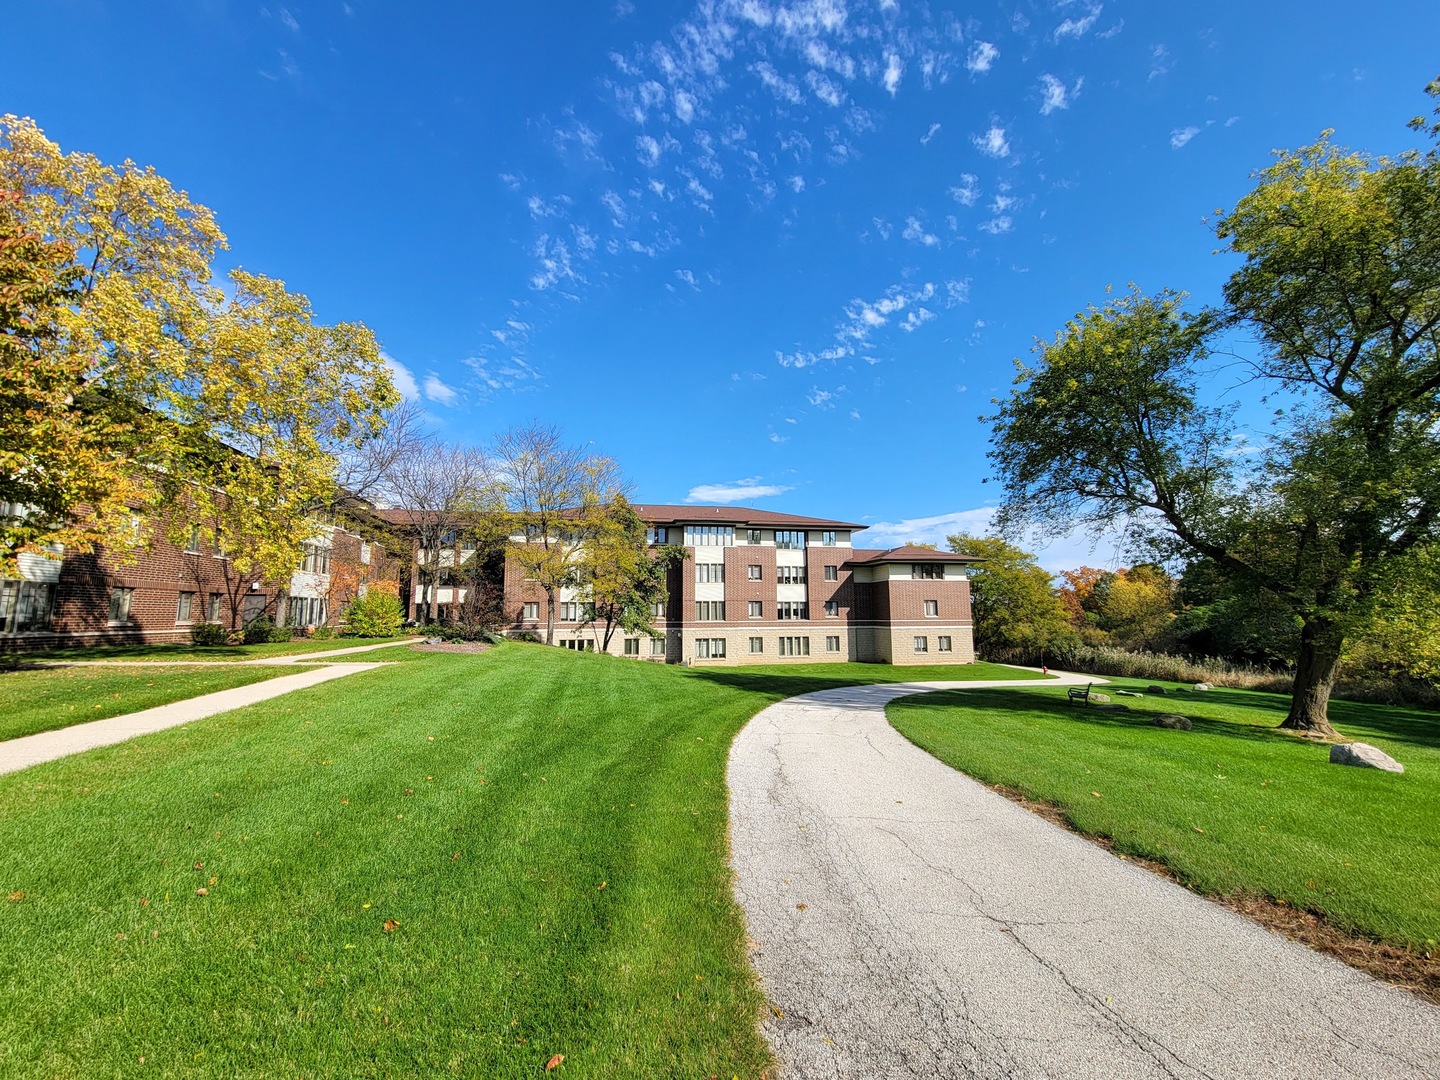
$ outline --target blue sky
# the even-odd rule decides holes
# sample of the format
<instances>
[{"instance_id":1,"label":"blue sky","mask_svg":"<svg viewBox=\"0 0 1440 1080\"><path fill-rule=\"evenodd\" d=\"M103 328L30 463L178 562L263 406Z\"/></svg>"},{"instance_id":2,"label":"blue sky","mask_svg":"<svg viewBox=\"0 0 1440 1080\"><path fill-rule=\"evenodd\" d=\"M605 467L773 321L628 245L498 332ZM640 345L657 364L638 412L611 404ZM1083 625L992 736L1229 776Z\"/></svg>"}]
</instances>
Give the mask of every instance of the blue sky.
<instances>
[{"instance_id":1,"label":"blue sky","mask_svg":"<svg viewBox=\"0 0 1440 1080\"><path fill-rule=\"evenodd\" d=\"M725 501L872 523L856 542L883 545L983 528L998 491L984 484L990 398L1007 393L1015 359L1114 284L1180 288L1211 302L1230 267L1204 220L1242 195L1272 149L1300 146L1332 126L1341 142L1384 154L1415 144L1403 121L1430 107L1421 90L1440 70L1440 5L1305 2L921 4L905 0L717 0L707 3L386 4L373 0L291 2L20 0L6 14L10 50L0 71L0 110L32 116L62 147L148 163L214 210L232 242L227 262L275 276L310 296L321 319L366 321L445 437L479 444L511 424L540 419L620 460L641 502ZM1114 560L1077 538L1043 553L1050 568ZM1241 393L1222 380L1217 398Z\"/></svg>"}]
</instances>

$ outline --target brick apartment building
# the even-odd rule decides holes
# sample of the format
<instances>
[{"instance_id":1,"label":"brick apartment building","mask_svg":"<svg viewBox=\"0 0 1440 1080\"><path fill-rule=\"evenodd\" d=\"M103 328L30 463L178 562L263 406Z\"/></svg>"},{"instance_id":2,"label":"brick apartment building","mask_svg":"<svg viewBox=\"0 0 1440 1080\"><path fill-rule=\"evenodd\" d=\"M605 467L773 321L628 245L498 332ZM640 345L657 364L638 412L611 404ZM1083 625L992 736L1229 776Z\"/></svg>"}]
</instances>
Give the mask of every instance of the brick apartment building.
<instances>
[{"instance_id":1,"label":"brick apartment building","mask_svg":"<svg viewBox=\"0 0 1440 1080\"><path fill-rule=\"evenodd\" d=\"M967 663L975 659L967 566L980 561L970 556L907 546L885 550L857 549L851 538L866 526L833 520L730 507L636 505L632 507L647 525L651 544L683 545L691 557L670 571L668 602L651 619L660 637L615 634L609 649L616 654L669 663L741 665L759 663L847 661L905 664ZM537 583L524 579L514 560L506 560L503 602L509 634L544 633L546 597ZM585 623L582 597L572 589L562 591L557 604L556 643L572 649L599 649L601 631ZM439 586L408 584L409 617L418 619L427 600L442 610L465 601L465 588L442 577ZM463 566L465 550L452 551L446 565Z\"/></svg>"},{"instance_id":2,"label":"brick apartment building","mask_svg":"<svg viewBox=\"0 0 1440 1080\"><path fill-rule=\"evenodd\" d=\"M335 624L345 604L361 589L378 580L399 581L404 563L386 549L396 545L386 526L362 508L328 520L317 520L314 538L305 545L301 562L284 588L240 575L214 535L198 524L182 525L183 542L174 544L166 518L133 517L134 544L127 558L99 550L92 554L20 555L18 578L0 580L0 651L82 645L189 641L192 626L207 622L239 627L262 615L298 629ZM0 503L0 514L23 511Z\"/></svg>"}]
</instances>

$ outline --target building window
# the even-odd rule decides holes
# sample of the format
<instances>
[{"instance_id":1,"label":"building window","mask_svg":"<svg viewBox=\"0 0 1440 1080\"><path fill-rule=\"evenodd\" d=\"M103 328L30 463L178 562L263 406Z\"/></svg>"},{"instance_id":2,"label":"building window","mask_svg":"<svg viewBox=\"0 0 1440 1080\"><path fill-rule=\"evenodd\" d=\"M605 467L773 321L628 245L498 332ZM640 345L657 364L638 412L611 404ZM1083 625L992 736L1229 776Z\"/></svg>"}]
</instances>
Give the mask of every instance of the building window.
<instances>
[{"instance_id":1,"label":"building window","mask_svg":"<svg viewBox=\"0 0 1440 1080\"><path fill-rule=\"evenodd\" d=\"M759 618L763 617L763 606L762 601L748 601L748 616L751 618Z\"/></svg>"},{"instance_id":2,"label":"building window","mask_svg":"<svg viewBox=\"0 0 1440 1080\"><path fill-rule=\"evenodd\" d=\"M221 619L223 594L219 593L209 593L206 612L206 622L219 623Z\"/></svg>"},{"instance_id":3,"label":"building window","mask_svg":"<svg viewBox=\"0 0 1440 1080\"><path fill-rule=\"evenodd\" d=\"M747 529L747 543L750 545L760 545L762 542L762 531L759 529Z\"/></svg>"},{"instance_id":4,"label":"building window","mask_svg":"<svg viewBox=\"0 0 1440 1080\"><path fill-rule=\"evenodd\" d=\"M777 618L784 620L808 619L808 604L804 602L781 601L777 605Z\"/></svg>"},{"instance_id":5,"label":"building window","mask_svg":"<svg viewBox=\"0 0 1440 1080\"><path fill-rule=\"evenodd\" d=\"M779 655L784 656L808 656L810 652L808 637L780 637L779 642Z\"/></svg>"},{"instance_id":6,"label":"building window","mask_svg":"<svg viewBox=\"0 0 1440 1080\"><path fill-rule=\"evenodd\" d=\"M651 638L651 655L663 657L666 653L666 643L664 638Z\"/></svg>"},{"instance_id":7,"label":"building window","mask_svg":"<svg viewBox=\"0 0 1440 1080\"><path fill-rule=\"evenodd\" d=\"M838 581L838 567L834 565L825 565L823 577L825 581Z\"/></svg>"},{"instance_id":8,"label":"building window","mask_svg":"<svg viewBox=\"0 0 1440 1080\"><path fill-rule=\"evenodd\" d=\"M836 546L836 531L822 531L822 537L821 542L822 546L832 547Z\"/></svg>"},{"instance_id":9,"label":"building window","mask_svg":"<svg viewBox=\"0 0 1440 1080\"><path fill-rule=\"evenodd\" d=\"M938 600L924 600L924 613L925 617L930 618L938 617Z\"/></svg>"},{"instance_id":10,"label":"building window","mask_svg":"<svg viewBox=\"0 0 1440 1080\"><path fill-rule=\"evenodd\" d=\"M196 594L192 591L182 591L178 594L177 613L176 622L181 624L193 622L194 605Z\"/></svg>"},{"instance_id":11,"label":"building window","mask_svg":"<svg viewBox=\"0 0 1440 1080\"><path fill-rule=\"evenodd\" d=\"M696 620L701 621L725 621L725 601L696 601Z\"/></svg>"},{"instance_id":12,"label":"building window","mask_svg":"<svg viewBox=\"0 0 1440 1080\"><path fill-rule=\"evenodd\" d=\"M726 654L726 638L702 638L696 640L696 658L724 658Z\"/></svg>"},{"instance_id":13,"label":"building window","mask_svg":"<svg viewBox=\"0 0 1440 1080\"><path fill-rule=\"evenodd\" d=\"M527 621L538 621L539 617L539 602L528 602L523 605L523 619Z\"/></svg>"},{"instance_id":14,"label":"building window","mask_svg":"<svg viewBox=\"0 0 1440 1080\"><path fill-rule=\"evenodd\" d=\"M55 586L51 583L9 580L0 582L0 633L16 633L49 629L51 624Z\"/></svg>"},{"instance_id":15,"label":"building window","mask_svg":"<svg viewBox=\"0 0 1440 1080\"><path fill-rule=\"evenodd\" d=\"M826 617L839 617L839 606L838 601L833 600L825 601L824 608Z\"/></svg>"},{"instance_id":16,"label":"building window","mask_svg":"<svg viewBox=\"0 0 1440 1080\"><path fill-rule=\"evenodd\" d=\"M201 528L199 524L192 524L189 529L185 547L186 553L198 553L200 549L200 538Z\"/></svg>"},{"instance_id":17,"label":"building window","mask_svg":"<svg viewBox=\"0 0 1440 1080\"><path fill-rule=\"evenodd\" d=\"M560 642L562 647L575 651L594 651L594 644L593 640L585 639L567 639Z\"/></svg>"},{"instance_id":18,"label":"building window","mask_svg":"<svg viewBox=\"0 0 1440 1080\"><path fill-rule=\"evenodd\" d=\"M938 580L944 578L944 564L928 564L911 564L911 575L913 579L922 580Z\"/></svg>"},{"instance_id":19,"label":"building window","mask_svg":"<svg viewBox=\"0 0 1440 1080\"><path fill-rule=\"evenodd\" d=\"M684 531L685 545L694 547L707 546L732 546L734 542L734 526L697 526L686 525Z\"/></svg>"},{"instance_id":20,"label":"building window","mask_svg":"<svg viewBox=\"0 0 1440 1080\"><path fill-rule=\"evenodd\" d=\"M937 650L941 652L952 652L952 638L949 636L939 636L938 641Z\"/></svg>"},{"instance_id":21,"label":"building window","mask_svg":"<svg viewBox=\"0 0 1440 1080\"><path fill-rule=\"evenodd\" d=\"M582 605L575 602L562 602L559 606L560 610L559 617L561 621L570 622L575 622L580 621L582 612Z\"/></svg>"},{"instance_id":22,"label":"building window","mask_svg":"<svg viewBox=\"0 0 1440 1080\"><path fill-rule=\"evenodd\" d=\"M638 657L640 654L640 642L639 638L626 638L624 641L623 654L626 656L633 656Z\"/></svg>"},{"instance_id":23,"label":"building window","mask_svg":"<svg viewBox=\"0 0 1440 1080\"><path fill-rule=\"evenodd\" d=\"M668 529L665 527L654 527L646 530L647 543L651 545L663 545L668 543Z\"/></svg>"},{"instance_id":24,"label":"building window","mask_svg":"<svg viewBox=\"0 0 1440 1080\"><path fill-rule=\"evenodd\" d=\"M806 533L802 531L779 530L775 531L775 541L777 548L795 550L804 549L806 545Z\"/></svg>"},{"instance_id":25,"label":"building window","mask_svg":"<svg viewBox=\"0 0 1440 1080\"><path fill-rule=\"evenodd\" d=\"M124 587L116 587L111 590L109 609L109 623L113 625L126 623L130 622L131 606L134 589Z\"/></svg>"},{"instance_id":26,"label":"building window","mask_svg":"<svg viewBox=\"0 0 1440 1080\"><path fill-rule=\"evenodd\" d=\"M227 558L223 530L217 526L214 531L213 541L214 553L215 557L223 559Z\"/></svg>"},{"instance_id":27,"label":"building window","mask_svg":"<svg viewBox=\"0 0 1440 1080\"><path fill-rule=\"evenodd\" d=\"M763 637L753 636L749 638L749 650L750 654L763 654L764 650L764 642Z\"/></svg>"},{"instance_id":28,"label":"building window","mask_svg":"<svg viewBox=\"0 0 1440 1080\"><path fill-rule=\"evenodd\" d=\"M804 584L806 580L805 566L796 565L777 565L776 570L776 581L780 584Z\"/></svg>"},{"instance_id":29,"label":"building window","mask_svg":"<svg viewBox=\"0 0 1440 1080\"><path fill-rule=\"evenodd\" d=\"M660 619L665 617L665 601L656 601L651 606L651 618Z\"/></svg>"},{"instance_id":30,"label":"building window","mask_svg":"<svg viewBox=\"0 0 1440 1080\"><path fill-rule=\"evenodd\" d=\"M696 563L696 583L724 583L724 564Z\"/></svg>"},{"instance_id":31,"label":"building window","mask_svg":"<svg viewBox=\"0 0 1440 1080\"><path fill-rule=\"evenodd\" d=\"M760 565L752 564L748 566L748 580L755 581L762 580L762 568Z\"/></svg>"},{"instance_id":32,"label":"building window","mask_svg":"<svg viewBox=\"0 0 1440 1080\"><path fill-rule=\"evenodd\" d=\"M329 546L313 543L306 543L303 548L304 553L301 568L302 572L328 574L331 550Z\"/></svg>"},{"instance_id":33,"label":"building window","mask_svg":"<svg viewBox=\"0 0 1440 1080\"><path fill-rule=\"evenodd\" d=\"M826 641L826 648L828 652L840 652L840 636L827 636Z\"/></svg>"},{"instance_id":34,"label":"building window","mask_svg":"<svg viewBox=\"0 0 1440 1080\"><path fill-rule=\"evenodd\" d=\"M365 565L370 565L372 556L370 542L362 542L360 545L360 562Z\"/></svg>"},{"instance_id":35,"label":"building window","mask_svg":"<svg viewBox=\"0 0 1440 1080\"><path fill-rule=\"evenodd\" d=\"M928 638L924 636L916 636L914 639L914 651L918 653L923 653L928 651Z\"/></svg>"}]
</instances>

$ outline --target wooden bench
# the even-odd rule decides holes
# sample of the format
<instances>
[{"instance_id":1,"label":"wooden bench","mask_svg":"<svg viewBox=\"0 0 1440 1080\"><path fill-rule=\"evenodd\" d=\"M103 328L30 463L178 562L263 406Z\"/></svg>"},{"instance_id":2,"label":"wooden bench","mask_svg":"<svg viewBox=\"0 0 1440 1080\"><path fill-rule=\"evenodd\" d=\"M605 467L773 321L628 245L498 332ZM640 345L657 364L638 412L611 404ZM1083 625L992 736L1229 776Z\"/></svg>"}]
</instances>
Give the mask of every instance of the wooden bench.
<instances>
[{"instance_id":1,"label":"wooden bench","mask_svg":"<svg viewBox=\"0 0 1440 1080\"><path fill-rule=\"evenodd\" d=\"M1072 687L1067 689L1067 697L1069 705L1078 702L1087 706L1089 705L1089 697L1093 684L1088 684L1085 688Z\"/></svg>"}]
</instances>

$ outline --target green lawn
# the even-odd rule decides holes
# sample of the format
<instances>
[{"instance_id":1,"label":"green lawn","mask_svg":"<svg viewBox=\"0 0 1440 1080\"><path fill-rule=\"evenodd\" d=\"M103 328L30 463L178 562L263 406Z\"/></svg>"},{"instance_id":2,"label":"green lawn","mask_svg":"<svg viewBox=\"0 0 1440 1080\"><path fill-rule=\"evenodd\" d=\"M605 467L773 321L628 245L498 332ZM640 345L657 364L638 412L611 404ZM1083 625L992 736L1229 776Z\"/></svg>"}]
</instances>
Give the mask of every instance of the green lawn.
<instances>
[{"instance_id":1,"label":"green lawn","mask_svg":"<svg viewBox=\"0 0 1440 1080\"><path fill-rule=\"evenodd\" d=\"M772 1064L756 1027L763 1003L746 961L742 918L731 897L724 770L731 737L757 709L781 697L826 685L937 676L936 671L863 667L687 670L516 644L477 654L410 654L400 663L129 742L0 778L0 1076L539 1076L551 1054L565 1054L561 1077L755 1077ZM940 669L938 677L973 677L982 668Z\"/></svg>"},{"instance_id":2,"label":"green lawn","mask_svg":"<svg viewBox=\"0 0 1440 1080\"><path fill-rule=\"evenodd\" d=\"M34 661L82 661L105 660L185 662L239 661L333 650L403 640L407 638L341 638L326 640L307 639L251 645L203 646L162 643L150 644L81 647L0 655L0 663L21 665Z\"/></svg>"},{"instance_id":3,"label":"green lawn","mask_svg":"<svg viewBox=\"0 0 1440 1080\"><path fill-rule=\"evenodd\" d=\"M1341 929L1422 951L1433 950L1440 937L1440 716L1418 710L1332 701L1331 719L1348 738L1377 745L1406 765L1404 776L1328 764L1328 748L1275 731L1289 701L1284 696L1232 690L1113 700L1131 705L1129 715L1067 706L1064 689L1023 688L949 693L902 699L889 706L890 720L902 734L946 762L985 782L1018 789L1028 797L1058 805L1076 829L1113 840L1119 851L1162 861L1199 892L1220 895L1252 890L1322 914ZM1176 712L1194 720L1193 732L1167 731L1146 723L1157 712ZM1143 689L1144 681L1118 679L1102 689Z\"/></svg>"},{"instance_id":4,"label":"green lawn","mask_svg":"<svg viewBox=\"0 0 1440 1080\"><path fill-rule=\"evenodd\" d=\"M158 668L89 666L72 668L0 669L0 741L119 715L293 673L295 669L280 667L249 667L196 665Z\"/></svg>"}]
</instances>

